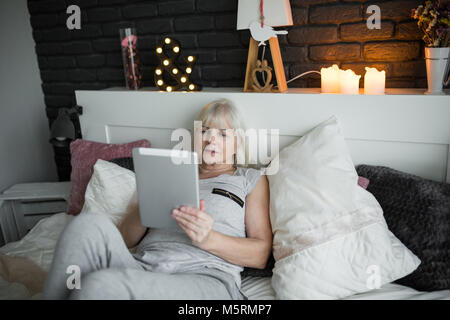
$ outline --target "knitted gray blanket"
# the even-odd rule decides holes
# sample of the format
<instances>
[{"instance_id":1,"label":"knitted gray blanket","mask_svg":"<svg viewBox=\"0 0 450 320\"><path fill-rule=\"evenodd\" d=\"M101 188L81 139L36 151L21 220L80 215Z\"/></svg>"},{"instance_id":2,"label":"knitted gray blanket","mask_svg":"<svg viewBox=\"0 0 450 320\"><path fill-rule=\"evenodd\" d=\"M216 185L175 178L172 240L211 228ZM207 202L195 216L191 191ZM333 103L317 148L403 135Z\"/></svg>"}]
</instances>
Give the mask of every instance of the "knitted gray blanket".
<instances>
[{"instance_id":1,"label":"knitted gray blanket","mask_svg":"<svg viewBox=\"0 0 450 320\"><path fill-rule=\"evenodd\" d=\"M373 194L380 204L384 212L384 216L390 230L399 240L421 259L422 263L414 272L395 282L422 291L429 291L450 289L450 184L436 182L390 168L381 166L360 165L356 167L358 175L368 178L370 182L367 190Z\"/></svg>"}]
</instances>

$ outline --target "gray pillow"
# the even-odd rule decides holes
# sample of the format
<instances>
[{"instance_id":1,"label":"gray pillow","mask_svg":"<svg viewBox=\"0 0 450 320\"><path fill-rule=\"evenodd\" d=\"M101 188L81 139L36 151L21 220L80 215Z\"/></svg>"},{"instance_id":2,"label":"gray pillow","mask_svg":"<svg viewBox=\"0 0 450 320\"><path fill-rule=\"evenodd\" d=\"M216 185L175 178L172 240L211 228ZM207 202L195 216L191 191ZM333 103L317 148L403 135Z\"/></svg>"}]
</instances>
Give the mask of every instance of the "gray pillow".
<instances>
[{"instance_id":1,"label":"gray pillow","mask_svg":"<svg viewBox=\"0 0 450 320\"><path fill-rule=\"evenodd\" d=\"M116 164L124 168L125 168L134 172L134 165L132 157L124 157L120 158L115 158L109 161Z\"/></svg>"},{"instance_id":2,"label":"gray pillow","mask_svg":"<svg viewBox=\"0 0 450 320\"><path fill-rule=\"evenodd\" d=\"M270 277L273 275L272 271L274 267L275 261L273 255L273 253L271 253L270 257L269 257L265 268L263 269L258 269L254 268L244 267L244 269L241 273L241 277L251 276L258 277Z\"/></svg>"},{"instance_id":3,"label":"gray pillow","mask_svg":"<svg viewBox=\"0 0 450 320\"><path fill-rule=\"evenodd\" d=\"M380 204L384 212L385 219L391 232L422 261L418 268L412 273L396 281L398 283L422 291L429 291L450 289L450 184L436 182L390 168L381 166L360 165L356 167L358 175L366 177L371 181L367 190L373 194Z\"/></svg>"}]
</instances>

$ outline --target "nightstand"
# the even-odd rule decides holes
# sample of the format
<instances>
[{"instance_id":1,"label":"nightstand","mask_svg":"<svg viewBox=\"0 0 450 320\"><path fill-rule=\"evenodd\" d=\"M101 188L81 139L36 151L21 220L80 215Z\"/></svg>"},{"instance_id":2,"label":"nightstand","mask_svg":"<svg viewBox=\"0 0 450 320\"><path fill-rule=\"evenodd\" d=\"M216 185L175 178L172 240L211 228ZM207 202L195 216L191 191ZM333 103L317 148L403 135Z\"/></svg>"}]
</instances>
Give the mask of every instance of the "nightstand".
<instances>
[{"instance_id":1,"label":"nightstand","mask_svg":"<svg viewBox=\"0 0 450 320\"><path fill-rule=\"evenodd\" d=\"M0 196L0 224L4 240L6 243L19 240L40 220L53 214L66 211L70 192L70 182L47 182L43 183L31 183L17 184L6 190Z\"/></svg>"}]
</instances>

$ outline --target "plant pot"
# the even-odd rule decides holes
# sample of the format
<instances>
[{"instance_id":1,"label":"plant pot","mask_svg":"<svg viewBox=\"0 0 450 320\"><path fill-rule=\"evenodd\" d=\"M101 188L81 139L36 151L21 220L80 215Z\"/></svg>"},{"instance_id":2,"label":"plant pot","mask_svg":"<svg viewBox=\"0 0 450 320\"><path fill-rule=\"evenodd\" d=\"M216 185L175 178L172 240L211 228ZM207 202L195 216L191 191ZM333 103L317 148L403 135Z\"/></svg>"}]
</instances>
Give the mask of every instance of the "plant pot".
<instances>
[{"instance_id":1,"label":"plant pot","mask_svg":"<svg viewBox=\"0 0 450 320\"><path fill-rule=\"evenodd\" d=\"M425 56L427 73L427 77L428 91L425 92L425 94L444 94L443 89L443 85L445 81L449 66L450 47L437 48L427 47L425 49Z\"/></svg>"}]
</instances>

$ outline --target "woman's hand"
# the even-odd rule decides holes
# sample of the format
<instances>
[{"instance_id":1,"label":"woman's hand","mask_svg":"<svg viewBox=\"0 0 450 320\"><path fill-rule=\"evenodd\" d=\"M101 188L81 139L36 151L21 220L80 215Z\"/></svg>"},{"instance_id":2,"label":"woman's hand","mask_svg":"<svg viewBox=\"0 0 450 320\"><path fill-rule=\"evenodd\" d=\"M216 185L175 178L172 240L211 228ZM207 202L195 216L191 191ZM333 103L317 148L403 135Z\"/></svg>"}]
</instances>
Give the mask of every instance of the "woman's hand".
<instances>
[{"instance_id":1,"label":"woman's hand","mask_svg":"<svg viewBox=\"0 0 450 320\"><path fill-rule=\"evenodd\" d=\"M205 204L204 200L200 200L200 209L193 207L185 206L181 206L180 208L172 210L172 217L176 220L178 224L186 233L190 238L192 240L193 244L201 248L206 248L206 245L212 233L212 228L214 220L211 215L207 214L204 210Z\"/></svg>"}]
</instances>

